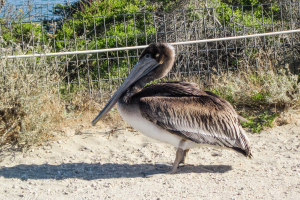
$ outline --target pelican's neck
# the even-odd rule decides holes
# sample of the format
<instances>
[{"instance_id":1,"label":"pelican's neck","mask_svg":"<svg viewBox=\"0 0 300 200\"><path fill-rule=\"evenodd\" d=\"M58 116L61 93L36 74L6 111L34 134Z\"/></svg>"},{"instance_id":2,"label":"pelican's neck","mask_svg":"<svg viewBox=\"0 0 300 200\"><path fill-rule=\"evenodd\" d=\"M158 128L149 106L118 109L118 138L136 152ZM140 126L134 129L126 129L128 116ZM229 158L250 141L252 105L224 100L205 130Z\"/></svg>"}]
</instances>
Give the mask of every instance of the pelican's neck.
<instances>
[{"instance_id":1,"label":"pelican's neck","mask_svg":"<svg viewBox=\"0 0 300 200\"><path fill-rule=\"evenodd\" d=\"M124 94L122 98L124 102L129 102L131 99L131 97L139 92L144 88L142 87L136 83L135 84L128 88L126 92Z\"/></svg>"},{"instance_id":2,"label":"pelican's neck","mask_svg":"<svg viewBox=\"0 0 300 200\"><path fill-rule=\"evenodd\" d=\"M124 94L122 98L123 98L123 101L128 102L130 101L131 97L141 91L147 83L151 82L152 80L151 81L152 76L146 76L142 78L129 87L125 93ZM153 80L155 80L154 78Z\"/></svg>"},{"instance_id":3,"label":"pelican's neck","mask_svg":"<svg viewBox=\"0 0 300 200\"><path fill-rule=\"evenodd\" d=\"M175 58L175 51L174 47L169 44L163 44L165 49L161 56L162 57L161 64L153 70L148 73L148 74L141 78L133 84L128 88L126 93L123 96L123 100L126 102L130 101L131 97L141 91L147 83L148 83L155 80L160 79L166 76L171 70L174 64Z\"/></svg>"}]
</instances>

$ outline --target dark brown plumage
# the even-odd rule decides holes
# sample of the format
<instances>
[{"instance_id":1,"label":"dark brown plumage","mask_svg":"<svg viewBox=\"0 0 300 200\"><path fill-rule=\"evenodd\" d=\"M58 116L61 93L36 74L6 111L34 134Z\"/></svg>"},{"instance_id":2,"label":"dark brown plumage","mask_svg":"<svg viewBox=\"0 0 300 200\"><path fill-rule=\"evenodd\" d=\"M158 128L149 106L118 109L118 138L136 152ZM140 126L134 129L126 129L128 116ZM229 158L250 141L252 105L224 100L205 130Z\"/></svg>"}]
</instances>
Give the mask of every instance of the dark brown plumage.
<instances>
[{"instance_id":1,"label":"dark brown plumage","mask_svg":"<svg viewBox=\"0 0 300 200\"><path fill-rule=\"evenodd\" d=\"M174 82L172 83L161 83L149 86L133 96L132 100L139 103L142 115L150 121L174 134L180 135L184 139L193 141L197 143L201 143L231 148L248 157L252 157L248 139L244 137L243 131L236 112L229 102L208 91L201 91L193 84L182 82ZM217 134L209 136L189 131L183 130L179 131L176 126L184 124L183 120L187 122L185 129L195 126L195 128L202 129L206 132L214 132ZM226 138L220 137L223 133Z\"/></svg>"}]
</instances>

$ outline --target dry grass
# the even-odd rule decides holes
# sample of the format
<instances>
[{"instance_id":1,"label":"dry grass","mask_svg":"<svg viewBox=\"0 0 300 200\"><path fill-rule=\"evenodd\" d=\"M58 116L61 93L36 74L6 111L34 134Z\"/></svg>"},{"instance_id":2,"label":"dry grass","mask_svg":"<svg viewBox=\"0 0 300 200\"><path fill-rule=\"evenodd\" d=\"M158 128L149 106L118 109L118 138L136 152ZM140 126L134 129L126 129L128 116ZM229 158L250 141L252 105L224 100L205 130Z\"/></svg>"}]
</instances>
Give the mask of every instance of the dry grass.
<instances>
[{"instance_id":1,"label":"dry grass","mask_svg":"<svg viewBox=\"0 0 300 200\"><path fill-rule=\"evenodd\" d=\"M298 79L298 75L291 74L287 66L285 69L281 69L277 70L274 68L260 68L256 70L241 71L239 74L232 72L225 73L217 76L212 76L213 91L218 94L225 98L232 103L236 105L261 106L273 106L275 107L296 106L300 105L300 85Z\"/></svg>"},{"instance_id":2,"label":"dry grass","mask_svg":"<svg viewBox=\"0 0 300 200\"><path fill-rule=\"evenodd\" d=\"M58 133L64 136L64 128L70 127L78 131L91 125L91 121L96 117L100 110L104 107L104 103L97 103L90 94L84 91L80 94L74 93L71 102L64 102L59 98L58 91L58 85L63 79L62 75L63 66L57 65L58 61L57 58L52 58L40 57L42 58L18 59L10 59L2 58L0 65L0 91L2 95L0 97L0 145L9 144L20 149L26 149L32 145L39 144L50 139L55 139ZM122 120L116 109L112 109L112 111L98 124L99 128L112 131L121 128L127 127L126 123ZM17 46L18 51L14 54L22 54L21 48ZM6 52L10 53L12 49L5 49ZM28 47L29 51L33 47Z\"/></svg>"},{"instance_id":3,"label":"dry grass","mask_svg":"<svg viewBox=\"0 0 300 200\"><path fill-rule=\"evenodd\" d=\"M91 126L92 121L99 113L104 107L106 103L96 103L95 98L88 94L76 94L76 98L72 99L71 103L68 105L66 107L65 113L67 121L66 121L68 126L75 128L77 132L80 132L82 128L87 128ZM119 129L124 129L128 127L126 123L119 114L115 106L105 117L105 118L98 122L96 126L101 129L112 131Z\"/></svg>"},{"instance_id":4,"label":"dry grass","mask_svg":"<svg viewBox=\"0 0 300 200\"><path fill-rule=\"evenodd\" d=\"M52 137L51 132L57 124L61 123L61 122L64 117L63 112L63 104L59 101L57 93L57 83L61 80L59 67L55 63L53 60L49 60L49 58L41 57L42 58L18 59L10 59L2 58L0 62L0 139L0 144L13 143L17 144L18 147L23 148L50 138ZM17 52L15 53L21 54L21 48L16 46ZM11 49L4 49L4 51L11 52ZM31 49L31 47L27 47L27 51Z\"/></svg>"}]
</instances>

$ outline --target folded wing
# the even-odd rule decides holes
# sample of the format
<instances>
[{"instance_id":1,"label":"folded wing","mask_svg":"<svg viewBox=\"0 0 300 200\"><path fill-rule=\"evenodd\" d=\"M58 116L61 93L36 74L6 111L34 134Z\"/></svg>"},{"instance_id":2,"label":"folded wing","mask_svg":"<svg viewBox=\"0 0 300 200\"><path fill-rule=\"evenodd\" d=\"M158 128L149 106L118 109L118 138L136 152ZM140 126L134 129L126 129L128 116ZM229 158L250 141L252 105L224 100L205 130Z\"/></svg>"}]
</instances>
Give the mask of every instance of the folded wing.
<instances>
[{"instance_id":1,"label":"folded wing","mask_svg":"<svg viewBox=\"0 0 300 200\"><path fill-rule=\"evenodd\" d=\"M238 115L228 102L216 96L210 95L209 93L203 92L196 94L198 92L193 92L193 95L187 95L177 96L172 93L168 96L161 96L158 94L155 96L144 97L140 99L141 105L140 103L142 115L150 121L167 130L171 133L179 135L184 139L187 139L199 143L214 145L221 147L225 147L232 148L238 151L244 151L243 153L247 156L251 155L250 150L249 141L239 122Z\"/></svg>"}]
</instances>

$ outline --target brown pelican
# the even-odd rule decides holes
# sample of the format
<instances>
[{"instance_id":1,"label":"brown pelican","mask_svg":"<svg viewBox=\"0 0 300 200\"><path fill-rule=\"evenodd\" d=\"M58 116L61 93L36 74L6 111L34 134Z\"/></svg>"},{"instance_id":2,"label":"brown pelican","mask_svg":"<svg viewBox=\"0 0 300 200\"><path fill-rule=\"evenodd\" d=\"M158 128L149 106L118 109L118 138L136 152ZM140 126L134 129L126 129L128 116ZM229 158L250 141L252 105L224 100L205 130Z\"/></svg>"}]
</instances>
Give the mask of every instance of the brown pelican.
<instances>
[{"instance_id":1,"label":"brown pelican","mask_svg":"<svg viewBox=\"0 0 300 200\"><path fill-rule=\"evenodd\" d=\"M249 140L240 124L240 118L230 103L211 92L199 90L194 84L183 82L160 83L144 87L149 82L166 76L173 66L175 58L175 50L170 44L162 43L155 43L149 45L142 53L138 61L127 78L120 87L97 117L92 121L93 126L110 111L113 106L117 103L117 108L123 119L135 129L147 136L170 144L177 148L176 157L172 169L169 173L175 173L180 163L184 163L189 149L201 146L212 146L231 149L250 158L252 157Z\"/></svg>"}]
</instances>

